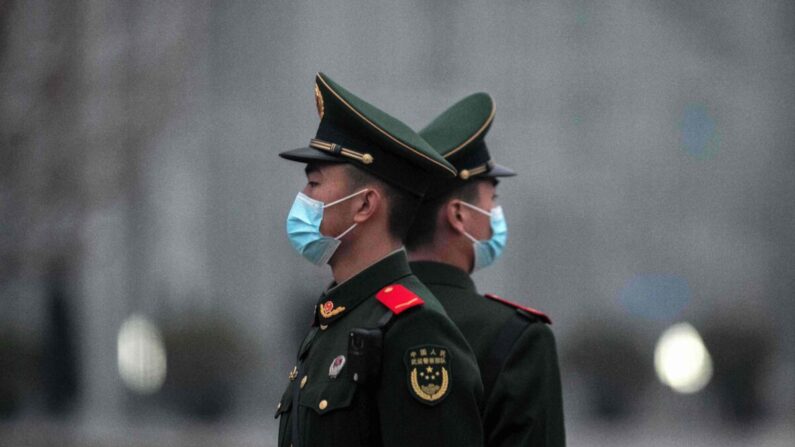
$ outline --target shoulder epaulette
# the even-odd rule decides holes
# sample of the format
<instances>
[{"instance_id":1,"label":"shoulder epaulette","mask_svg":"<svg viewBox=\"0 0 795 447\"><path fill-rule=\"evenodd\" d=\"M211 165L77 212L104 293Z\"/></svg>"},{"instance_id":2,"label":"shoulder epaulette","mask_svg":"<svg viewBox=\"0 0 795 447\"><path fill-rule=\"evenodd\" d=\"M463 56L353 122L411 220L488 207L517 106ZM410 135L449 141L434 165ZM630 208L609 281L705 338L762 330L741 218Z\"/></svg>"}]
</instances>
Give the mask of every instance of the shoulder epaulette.
<instances>
[{"instance_id":1,"label":"shoulder epaulette","mask_svg":"<svg viewBox=\"0 0 795 447\"><path fill-rule=\"evenodd\" d=\"M497 295L493 294L485 294L485 297L502 303L507 305L527 312L532 315L537 317L547 324L552 324L551 319L544 313L538 310L509 301L502 298Z\"/></svg>"},{"instance_id":2,"label":"shoulder epaulette","mask_svg":"<svg viewBox=\"0 0 795 447\"><path fill-rule=\"evenodd\" d=\"M376 294L376 298L384 305L391 310L393 314L397 315L413 307L419 306L424 304L423 300L413 292L407 288L399 284L395 284L384 287Z\"/></svg>"}]
</instances>

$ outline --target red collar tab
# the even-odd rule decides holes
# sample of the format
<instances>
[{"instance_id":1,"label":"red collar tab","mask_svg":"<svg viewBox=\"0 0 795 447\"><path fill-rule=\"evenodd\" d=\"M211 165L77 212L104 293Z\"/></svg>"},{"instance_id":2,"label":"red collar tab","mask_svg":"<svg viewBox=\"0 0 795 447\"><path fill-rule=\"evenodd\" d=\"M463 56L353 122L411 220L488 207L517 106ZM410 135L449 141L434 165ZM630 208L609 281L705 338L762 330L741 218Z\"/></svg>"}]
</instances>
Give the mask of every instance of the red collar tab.
<instances>
[{"instance_id":1,"label":"red collar tab","mask_svg":"<svg viewBox=\"0 0 795 447\"><path fill-rule=\"evenodd\" d=\"M547 315L540 311L532 308L508 301L494 294L485 294L485 297L497 301L515 308L520 309L529 313L539 318L547 324L552 324L551 319Z\"/></svg>"},{"instance_id":2,"label":"red collar tab","mask_svg":"<svg viewBox=\"0 0 795 447\"><path fill-rule=\"evenodd\" d=\"M393 314L397 315L410 308L424 304L424 301L413 292L401 285L397 284L393 284L383 288L376 295L376 297L380 302L391 310Z\"/></svg>"}]
</instances>

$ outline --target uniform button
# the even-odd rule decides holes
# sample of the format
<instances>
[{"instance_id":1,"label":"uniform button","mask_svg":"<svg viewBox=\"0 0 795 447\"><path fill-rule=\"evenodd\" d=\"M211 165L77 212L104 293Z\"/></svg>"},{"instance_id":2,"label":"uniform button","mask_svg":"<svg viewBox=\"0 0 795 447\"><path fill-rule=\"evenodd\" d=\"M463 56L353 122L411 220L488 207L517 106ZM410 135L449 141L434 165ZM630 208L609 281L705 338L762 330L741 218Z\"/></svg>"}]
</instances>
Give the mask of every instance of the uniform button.
<instances>
[{"instance_id":1,"label":"uniform button","mask_svg":"<svg viewBox=\"0 0 795 447\"><path fill-rule=\"evenodd\" d=\"M280 401L277 405L277 410L278 410L280 409L282 404L281 403Z\"/></svg>"},{"instance_id":2,"label":"uniform button","mask_svg":"<svg viewBox=\"0 0 795 447\"><path fill-rule=\"evenodd\" d=\"M319 409L322 410L326 409L328 405L328 404L327 400L324 399L319 402Z\"/></svg>"},{"instance_id":3,"label":"uniform button","mask_svg":"<svg viewBox=\"0 0 795 447\"><path fill-rule=\"evenodd\" d=\"M301 380L300 383L300 387L302 390L305 386L307 382L308 378L309 377L305 375Z\"/></svg>"}]
</instances>

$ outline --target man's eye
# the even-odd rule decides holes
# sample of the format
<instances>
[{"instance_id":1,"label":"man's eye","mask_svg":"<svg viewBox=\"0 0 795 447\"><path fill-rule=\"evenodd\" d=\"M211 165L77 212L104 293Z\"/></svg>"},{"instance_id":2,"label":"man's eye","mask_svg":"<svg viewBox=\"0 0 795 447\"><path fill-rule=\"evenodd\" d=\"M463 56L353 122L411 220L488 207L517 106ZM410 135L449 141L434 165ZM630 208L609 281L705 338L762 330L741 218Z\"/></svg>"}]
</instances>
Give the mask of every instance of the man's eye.
<instances>
[{"instance_id":1,"label":"man's eye","mask_svg":"<svg viewBox=\"0 0 795 447\"><path fill-rule=\"evenodd\" d=\"M318 182L310 181L309 180L308 185L311 187L315 187L319 185L319 183Z\"/></svg>"}]
</instances>

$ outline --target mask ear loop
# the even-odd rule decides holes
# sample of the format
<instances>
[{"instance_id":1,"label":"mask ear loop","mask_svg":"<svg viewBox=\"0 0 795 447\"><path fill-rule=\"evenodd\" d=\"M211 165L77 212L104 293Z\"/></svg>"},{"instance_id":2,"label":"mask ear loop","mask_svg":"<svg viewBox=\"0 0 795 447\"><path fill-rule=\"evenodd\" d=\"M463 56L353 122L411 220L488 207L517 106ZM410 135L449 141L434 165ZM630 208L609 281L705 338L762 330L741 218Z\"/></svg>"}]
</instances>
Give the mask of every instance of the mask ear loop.
<instances>
[{"instance_id":1,"label":"mask ear loop","mask_svg":"<svg viewBox=\"0 0 795 447\"><path fill-rule=\"evenodd\" d=\"M458 202L485 215L491 217L492 212L488 212L474 205L473 205L461 200ZM474 243L479 243L480 241L476 239L465 230L463 230L463 234Z\"/></svg>"},{"instance_id":2,"label":"mask ear loop","mask_svg":"<svg viewBox=\"0 0 795 447\"><path fill-rule=\"evenodd\" d=\"M490 217L492 213L488 211L482 209L476 206L461 200L459 202L464 205L481 213L485 215Z\"/></svg>"},{"instance_id":3,"label":"mask ear loop","mask_svg":"<svg viewBox=\"0 0 795 447\"><path fill-rule=\"evenodd\" d=\"M474 243L479 243L480 241L476 239L467 232L465 231L467 230L463 230L463 234Z\"/></svg>"},{"instance_id":4,"label":"mask ear loop","mask_svg":"<svg viewBox=\"0 0 795 447\"><path fill-rule=\"evenodd\" d=\"M335 205L353 197L362 193L369 191L369 189L365 189L349 195L337 200L323 206L325 208ZM334 238L335 240L339 240L351 231L358 225L355 223L347 229L341 234Z\"/></svg>"},{"instance_id":5,"label":"mask ear loop","mask_svg":"<svg viewBox=\"0 0 795 447\"><path fill-rule=\"evenodd\" d=\"M365 192L369 191L369 189L364 189L357 192L344 197L327 204L324 205L323 208L327 208L342 202L355 196Z\"/></svg>"},{"instance_id":6,"label":"mask ear loop","mask_svg":"<svg viewBox=\"0 0 795 447\"><path fill-rule=\"evenodd\" d=\"M354 223L354 224L338 236L333 239L339 240L351 231L357 226L357 223Z\"/></svg>"}]
</instances>

